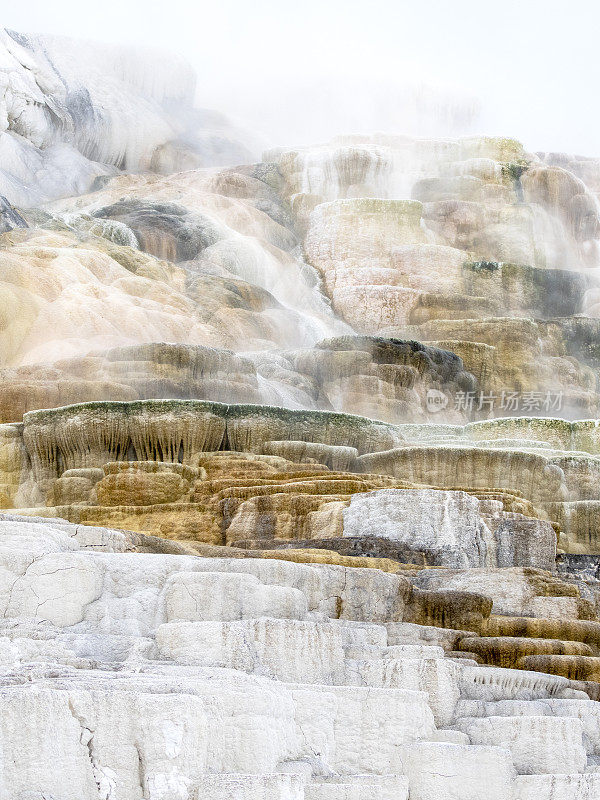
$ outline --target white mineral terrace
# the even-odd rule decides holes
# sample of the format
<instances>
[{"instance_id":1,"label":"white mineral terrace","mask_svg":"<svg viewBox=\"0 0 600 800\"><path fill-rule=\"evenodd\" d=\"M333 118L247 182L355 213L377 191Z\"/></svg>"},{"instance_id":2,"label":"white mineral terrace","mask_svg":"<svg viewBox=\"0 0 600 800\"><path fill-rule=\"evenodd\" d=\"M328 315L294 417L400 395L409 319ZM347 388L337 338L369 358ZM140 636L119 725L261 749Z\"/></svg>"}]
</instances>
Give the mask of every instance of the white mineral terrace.
<instances>
[{"instance_id":1,"label":"white mineral terrace","mask_svg":"<svg viewBox=\"0 0 600 800\"><path fill-rule=\"evenodd\" d=\"M477 665L474 661L452 657L452 631L404 622L397 577L372 570L258 559L216 559L134 552L132 537L125 533L49 520L0 520L0 663L2 672L0 737L1 795L6 798L106 799L319 800L326 798L505 800L594 800L600 794L600 705L561 677Z\"/></svg>"}]
</instances>

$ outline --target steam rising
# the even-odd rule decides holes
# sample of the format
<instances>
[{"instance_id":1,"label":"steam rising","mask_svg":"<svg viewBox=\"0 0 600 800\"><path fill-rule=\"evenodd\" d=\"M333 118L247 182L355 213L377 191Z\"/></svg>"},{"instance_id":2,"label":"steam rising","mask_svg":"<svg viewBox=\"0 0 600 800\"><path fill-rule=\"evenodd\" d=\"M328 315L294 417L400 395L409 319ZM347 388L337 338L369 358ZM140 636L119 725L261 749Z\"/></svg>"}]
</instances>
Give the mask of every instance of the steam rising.
<instances>
[{"instance_id":1,"label":"steam rising","mask_svg":"<svg viewBox=\"0 0 600 800\"><path fill-rule=\"evenodd\" d=\"M373 74L373 65L354 64L343 78L339 69L288 78L287 68L267 75L258 92L253 70L227 85L227 67L211 83L178 55L116 43L95 43L8 31L1 36L3 109L0 161L3 227L14 230L0 254L0 291L7 312L0 331L6 382L63 382L54 404L84 392L94 399L167 396L250 399L291 407L331 408L393 421L422 420L428 386L440 392L560 387L571 417L597 412L596 355L586 343L597 335L594 320L600 318L600 159L529 150L515 138L475 135L487 113L470 89L442 89L423 72ZM203 107L206 101L233 114L234 120ZM464 415L448 406L446 420L461 423ZM381 357L380 336L395 342Z\"/></svg>"}]
</instances>

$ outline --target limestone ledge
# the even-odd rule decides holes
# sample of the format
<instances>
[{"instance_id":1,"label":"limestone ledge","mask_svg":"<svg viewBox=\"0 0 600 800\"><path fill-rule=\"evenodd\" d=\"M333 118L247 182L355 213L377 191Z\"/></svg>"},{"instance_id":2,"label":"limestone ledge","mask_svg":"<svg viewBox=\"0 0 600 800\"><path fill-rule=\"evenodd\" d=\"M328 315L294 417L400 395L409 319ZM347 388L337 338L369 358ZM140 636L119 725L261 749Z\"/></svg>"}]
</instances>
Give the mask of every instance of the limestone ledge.
<instances>
[{"instance_id":1,"label":"limestone ledge","mask_svg":"<svg viewBox=\"0 0 600 800\"><path fill-rule=\"evenodd\" d=\"M335 502L360 480L350 493L375 489L386 485L460 489L493 499L504 499L505 509L533 517L547 515L561 532L559 547L568 552L594 552L598 549L595 506L599 501L598 421L594 420L570 421L546 418L511 418L481 421L463 426L437 425L393 425L351 415L322 411L302 411L265 406L224 404L189 399L127 402L95 402L25 414L23 424L0 425L0 497L5 507L63 506L74 503L88 504L97 479L76 470L98 470L113 462L163 462L197 469L206 453L239 453L260 456L266 469L268 460L279 458L285 472L304 471L307 481L325 480L313 494L330 496L329 514L337 515ZM170 476L160 479L173 484L158 502L203 502L208 484L202 484L200 472L182 482ZM131 506L139 503L135 498L109 504ZM122 476L105 477L108 483L134 479ZM330 469L329 482L315 473ZM273 474L274 485L290 483ZM369 482L368 474L379 474L378 483ZM320 505L304 511L321 511ZM276 489L255 494L275 494ZM149 494L147 504L156 505Z\"/></svg>"}]
</instances>

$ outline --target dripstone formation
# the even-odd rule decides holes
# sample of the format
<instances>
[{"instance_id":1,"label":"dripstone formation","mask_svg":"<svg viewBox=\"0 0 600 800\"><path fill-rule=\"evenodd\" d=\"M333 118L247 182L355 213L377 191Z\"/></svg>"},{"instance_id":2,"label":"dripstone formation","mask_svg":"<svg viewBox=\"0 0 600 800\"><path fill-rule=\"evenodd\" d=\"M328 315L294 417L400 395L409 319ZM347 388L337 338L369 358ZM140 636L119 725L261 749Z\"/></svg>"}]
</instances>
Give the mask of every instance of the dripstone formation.
<instances>
[{"instance_id":1,"label":"dripstone formation","mask_svg":"<svg viewBox=\"0 0 600 800\"><path fill-rule=\"evenodd\" d=\"M158 78L153 59L113 48L3 32L2 37L0 153L0 219L0 798L22 800L598 800L600 779L600 159L528 152L513 139L416 140L400 136L347 136L319 146L275 150L255 159L242 134L217 114L193 108L193 74L177 60Z\"/></svg>"}]
</instances>

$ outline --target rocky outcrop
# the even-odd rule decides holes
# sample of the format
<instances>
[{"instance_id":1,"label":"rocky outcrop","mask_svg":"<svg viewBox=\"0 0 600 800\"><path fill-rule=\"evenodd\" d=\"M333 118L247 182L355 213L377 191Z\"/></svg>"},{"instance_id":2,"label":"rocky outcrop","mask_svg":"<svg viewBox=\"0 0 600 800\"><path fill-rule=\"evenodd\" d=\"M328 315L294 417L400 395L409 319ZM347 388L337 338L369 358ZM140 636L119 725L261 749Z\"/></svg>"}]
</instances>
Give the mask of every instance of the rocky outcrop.
<instances>
[{"instance_id":1,"label":"rocky outcrop","mask_svg":"<svg viewBox=\"0 0 600 800\"><path fill-rule=\"evenodd\" d=\"M251 549L265 547L257 541L317 542L316 547L335 550L345 556L371 556L437 564L442 552L431 537L409 543L412 535L381 535L381 530L342 535L344 510L353 494L393 487L421 487L466 492L483 502L488 556L474 555L476 563L503 566L526 565L546 568L552 559L553 542L549 527L535 521L549 519L558 535L558 548L570 552L596 552L596 506L598 502L597 427L593 421L571 422L541 418L511 418L474 423L466 426L391 425L333 412L287 410L255 405L232 405L194 400L93 403L25 415L25 423L0 425L0 496L3 507L60 507L69 519L126 526L161 533L169 530L168 520L190 513L203 515L207 542L223 545L222 511L228 503L229 536ZM176 498L170 493L173 509L163 502L128 503L125 515L103 519L93 489L104 466L117 462L175 462L196 470L214 451L238 483L205 484L209 490L189 487ZM236 381L257 387L250 363L231 354L163 346L131 351L113 351L118 371L126 365L118 361L147 355L153 361L141 361L143 372L128 375L141 394L178 385L182 393L231 389L232 374L226 366L237 369ZM230 493L208 512L197 505L226 490ZM169 535L189 537L199 522L190 522ZM162 358L180 364L179 373L161 368ZM149 378L153 371L171 376L163 383ZM271 471L254 482L255 469ZM256 487L252 492L240 493L243 485ZM100 503L113 514L117 506ZM272 533L256 535L258 529Z\"/></svg>"},{"instance_id":2,"label":"rocky outcrop","mask_svg":"<svg viewBox=\"0 0 600 800\"><path fill-rule=\"evenodd\" d=\"M244 357L226 349L194 345L155 343L124 346L58 361L51 365L36 364L0 369L0 420L8 422L20 420L25 412L42 407L55 407L88 400L124 400L170 398L210 400L228 403L263 403L280 398L283 405L356 413L389 422L404 420L423 421L427 418L428 393L434 386L439 395L472 389L476 385L474 377L463 369L462 361L451 352L410 342L351 337L319 341L317 348L288 351L276 357L248 353ZM451 414L458 423L468 419L468 414L458 411ZM246 311L253 305L249 295Z\"/></svg>"},{"instance_id":3,"label":"rocky outcrop","mask_svg":"<svg viewBox=\"0 0 600 800\"><path fill-rule=\"evenodd\" d=\"M72 359L66 359L51 366L33 365L0 371L4 381L0 389L0 418L7 422L21 419L24 413L44 405L49 408L63 406L94 399L119 401L167 398L196 399L212 399L218 402L260 402L263 398L256 370L252 362L227 350L200 346L155 344L121 347Z\"/></svg>"},{"instance_id":4,"label":"rocky outcrop","mask_svg":"<svg viewBox=\"0 0 600 800\"><path fill-rule=\"evenodd\" d=\"M0 235L16 228L24 228L28 227L27 223L23 217L9 202L6 198L0 195Z\"/></svg>"},{"instance_id":5,"label":"rocky outcrop","mask_svg":"<svg viewBox=\"0 0 600 800\"><path fill-rule=\"evenodd\" d=\"M140 532L137 536L151 534L182 542L185 550L216 558L232 554L242 563L254 557L372 569L403 577L404 622L472 632L454 643L456 657L506 667L565 675L583 687L595 679L597 593L580 579L565 581L553 575L557 540L555 528L520 494L486 487L444 491L361 470L366 459L389 458L389 452L412 452L411 446L367 454L362 452L385 447L400 428L342 415L183 401L151 401L137 404L94 404L27 414L22 429L14 428L13 453L28 481L12 489L13 497L43 498L46 508L31 508L23 513L52 515L96 528L108 525ZM473 442L470 453L483 452L474 444L496 429L487 421L455 431ZM586 427L567 423L555 430L562 443L590 435ZM223 634L234 659L238 634L245 642L250 633L228 628ZM530 615L536 624L511 627L511 620ZM523 419L531 434L544 432L543 424ZM573 620L572 625L553 625L559 619ZM415 436L415 431L406 425L404 434ZM521 463L537 463L532 455ZM434 486L440 476L428 475Z\"/></svg>"},{"instance_id":6,"label":"rocky outcrop","mask_svg":"<svg viewBox=\"0 0 600 800\"><path fill-rule=\"evenodd\" d=\"M396 547L398 560L411 562L421 557L425 564L451 567L514 566L521 564L554 570L556 547L556 533L548 522L529 519L513 513L505 513L501 501L483 501L464 492L415 489L387 489L353 496L349 505L344 511L343 537L358 539L364 536L387 540Z\"/></svg>"},{"instance_id":7,"label":"rocky outcrop","mask_svg":"<svg viewBox=\"0 0 600 800\"><path fill-rule=\"evenodd\" d=\"M266 456L263 462L283 463L282 469L304 473L308 482L324 479L319 470L331 469L329 497L336 503L327 509L334 531L341 518L340 494L347 496L347 486L362 484L362 491L393 486L428 486L439 489L465 490L485 501L502 501L502 510L532 518L548 515L560 532L559 546L576 551L592 541L595 528L594 503L598 503L596 424L525 418L480 422L463 427L420 425L394 426L348 415L317 411L295 411L255 405L229 405L199 401L180 400L82 404L53 411L26 413L24 425L2 425L3 446L2 479L5 506L51 504L54 480L79 476L71 470L101 469L112 461L163 461L197 467L205 453L220 450ZM211 351L162 348L113 352L119 370L123 368L118 359L132 359L147 352L154 362L141 361L144 370L160 369L162 356L182 366L163 386L165 392L175 384L184 392L220 387L227 392L232 376L225 365L235 368L250 391L254 380L250 364L235 356ZM508 523L495 515L493 502L488 508L489 525L501 565L514 564L512 552L532 565L546 564L547 556L535 555L536 534L526 521ZM134 372L129 375L143 393L150 393L157 384L142 374L137 378ZM255 506L261 493L256 491L243 513L260 513ZM318 509L307 505L297 507L302 515ZM380 556L391 546L379 537ZM510 530L508 551L504 542L507 523ZM278 516L275 498L268 512ZM301 527L294 538L305 538ZM324 527L319 537L327 538ZM316 472L310 465L321 464Z\"/></svg>"},{"instance_id":8,"label":"rocky outcrop","mask_svg":"<svg viewBox=\"0 0 600 800\"><path fill-rule=\"evenodd\" d=\"M594 345L597 280L585 266L595 245L593 226L577 224L575 206L592 191L564 169L557 174L511 140L466 140L445 144L443 156L436 144L387 140L311 152L271 154L272 162L213 171L189 169L174 174L120 174L98 183L95 192L53 203L50 212L28 211L24 217L32 229L6 238L1 290L7 312L1 357L11 422L41 405L42 390L49 406L81 399L143 399L124 373L115 377L102 363L83 376L79 359L90 356L111 360L111 349L161 344L235 351L254 363L259 392L246 385L191 389L195 398L339 410L396 423L434 421L461 423L473 418L542 413L578 418L597 416L599 404ZM490 235L503 244L531 240L518 259L488 246ZM421 199L397 199L399 173L414 184L405 190ZM548 244L551 229L556 253L542 257L539 248ZM83 321L76 310L83 304L89 312ZM530 176L530 186L522 197L525 176ZM89 302L89 287L94 285L94 302ZM319 191L305 193L308 183Z\"/></svg>"}]
</instances>

